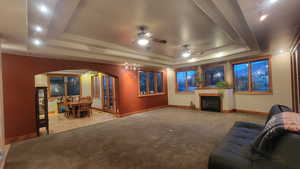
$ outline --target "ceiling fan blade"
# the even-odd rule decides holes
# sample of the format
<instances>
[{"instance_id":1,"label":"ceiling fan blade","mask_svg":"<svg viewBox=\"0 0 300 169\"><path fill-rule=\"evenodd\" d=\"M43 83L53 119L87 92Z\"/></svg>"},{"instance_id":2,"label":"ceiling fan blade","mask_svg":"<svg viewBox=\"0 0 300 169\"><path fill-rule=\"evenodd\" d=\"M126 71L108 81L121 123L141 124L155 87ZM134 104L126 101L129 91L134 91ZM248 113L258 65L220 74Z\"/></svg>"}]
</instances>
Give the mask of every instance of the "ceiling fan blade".
<instances>
[{"instance_id":1,"label":"ceiling fan blade","mask_svg":"<svg viewBox=\"0 0 300 169\"><path fill-rule=\"evenodd\" d=\"M167 42L167 40L160 40L162 39L153 38L153 41L157 43L166 44Z\"/></svg>"}]
</instances>

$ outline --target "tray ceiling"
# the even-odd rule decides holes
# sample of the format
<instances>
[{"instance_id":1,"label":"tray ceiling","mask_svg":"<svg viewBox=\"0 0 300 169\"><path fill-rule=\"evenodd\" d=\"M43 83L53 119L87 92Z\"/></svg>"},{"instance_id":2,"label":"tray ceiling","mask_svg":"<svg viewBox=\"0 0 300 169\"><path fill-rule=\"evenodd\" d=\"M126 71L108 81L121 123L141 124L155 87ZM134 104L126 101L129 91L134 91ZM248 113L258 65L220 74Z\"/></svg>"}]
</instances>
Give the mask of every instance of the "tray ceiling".
<instances>
[{"instance_id":1,"label":"tray ceiling","mask_svg":"<svg viewBox=\"0 0 300 169\"><path fill-rule=\"evenodd\" d=\"M5 25L0 26L1 46L3 52L20 52L39 57L48 57L78 60L95 61L121 64L126 62L139 64L147 66L157 66L161 67L172 66L179 67L218 61L257 54L268 51L277 49L279 45L272 45L276 41L287 44L292 34L292 29L299 22L294 19L288 20L293 15L297 15L297 10L295 6L299 6L299 0L281 0L276 8L267 10L274 13L274 17L263 24L258 22L261 6L258 0L172 0L159 1L155 0L103 0L99 1L91 0L32 0L27 3L16 0L10 0L3 3L2 7L11 7L15 10L1 10L0 15L1 20L7 20ZM151 44L149 48L142 48L133 43L138 32L137 26L146 25L155 37L167 40L168 44ZM191 57L185 59L180 56L183 44L189 44L193 52ZM39 46L34 46L31 41L38 37L43 44ZM43 14L40 10L41 3L48 8L48 14ZM276 16L285 20L286 26L280 26L280 22L276 22ZM43 28L42 32L34 31L37 24ZM277 13L282 9L289 12ZM270 31L272 26L276 30Z\"/></svg>"},{"instance_id":2,"label":"tray ceiling","mask_svg":"<svg viewBox=\"0 0 300 169\"><path fill-rule=\"evenodd\" d=\"M140 25L146 25L151 32L153 32L154 36L168 41L168 44L162 44L152 43L150 49L144 49L157 54L173 57L177 57L180 53L182 45L186 44L190 44L193 50L198 51L210 49L223 46L232 42L229 36L226 35L226 32L217 25L201 10L197 6L194 1L188 0L182 0L174 2L174 0L150 0L125 0L121 1L113 0L104 0L100 1L88 0L82 0L73 15L65 32L67 33L74 34L94 39L108 42L120 45L140 51L145 51L133 43L136 38L138 32L137 27Z\"/></svg>"}]
</instances>

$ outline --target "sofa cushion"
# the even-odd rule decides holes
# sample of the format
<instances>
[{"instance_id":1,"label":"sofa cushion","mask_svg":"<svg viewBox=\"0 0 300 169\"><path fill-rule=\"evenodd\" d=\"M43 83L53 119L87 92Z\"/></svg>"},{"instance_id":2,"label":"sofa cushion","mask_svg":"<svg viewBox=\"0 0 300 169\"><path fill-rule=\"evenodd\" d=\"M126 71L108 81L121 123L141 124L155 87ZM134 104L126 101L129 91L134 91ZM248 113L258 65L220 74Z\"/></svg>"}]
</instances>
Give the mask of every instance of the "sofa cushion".
<instances>
[{"instance_id":1,"label":"sofa cushion","mask_svg":"<svg viewBox=\"0 0 300 169\"><path fill-rule=\"evenodd\" d=\"M263 126L251 123L243 122L236 122L227 135L224 139L221 145L219 145L215 151L211 155L209 161L209 169L246 169L251 168L251 145L257 136L263 128Z\"/></svg>"}]
</instances>

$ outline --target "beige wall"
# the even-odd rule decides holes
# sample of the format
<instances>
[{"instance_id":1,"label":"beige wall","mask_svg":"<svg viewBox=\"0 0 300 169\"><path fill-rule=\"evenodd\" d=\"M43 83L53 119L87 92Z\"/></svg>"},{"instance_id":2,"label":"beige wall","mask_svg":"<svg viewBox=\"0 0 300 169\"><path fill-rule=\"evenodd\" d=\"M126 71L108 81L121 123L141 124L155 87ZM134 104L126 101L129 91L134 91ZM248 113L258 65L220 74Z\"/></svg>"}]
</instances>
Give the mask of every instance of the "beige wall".
<instances>
[{"instance_id":1,"label":"beige wall","mask_svg":"<svg viewBox=\"0 0 300 169\"><path fill-rule=\"evenodd\" d=\"M273 95L235 95L235 109L254 111L261 112L268 112L271 106L275 104L282 104L287 106L292 107L291 84L290 59L290 55L287 53L279 55L274 55L272 58L272 73ZM191 102L195 102L195 101L199 100L195 94L179 94L175 93L175 73L173 69L168 69L168 93L169 105L174 105L189 106ZM232 81L232 74L231 65L227 63L226 66L226 81Z\"/></svg>"},{"instance_id":2,"label":"beige wall","mask_svg":"<svg viewBox=\"0 0 300 169\"><path fill-rule=\"evenodd\" d=\"M4 146L4 116L3 101L3 90L2 75L2 61L1 48L0 50L0 148L3 144ZM0 44L1 46L1 42Z\"/></svg>"},{"instance_id":3,"label":"beige wall","mask_svg":"<svg viewBox=\"0 0 300 169\"><path fill-rule=\"evenodd\" d=\"M257 111L262 112L268 112L270 108L273 104L281 104L286 105L292 108L291 77L290 60L290 56L288 53L284 53L286 54L274 55L272 58L272 73L273 95L235 95L235 99L236 109L249 110Z\"/></svg>"},{"instance_id":4,"label":"beige wall","mask_svg":"<svg viewBox=\"0 0 300 169\"><path fill-rule=\"evenodd\" d=\"M80 80L81 78L81 87L82 93L81 93L83 97L90 96L91 96L91 80L92 74L88 73L84 73L86 74L81 75Z\"/></svg>"},{"instance_id":5,"label":"beige wall","mask_svg":"<svg viewBox=\"0 0 300 169\"><path fill-rule=\"evenodd\" d=\"M39 75L35 75L35 87L47 87L48 85L48 78L46 74L37 74Z\"/></svg>"}]
</instances>

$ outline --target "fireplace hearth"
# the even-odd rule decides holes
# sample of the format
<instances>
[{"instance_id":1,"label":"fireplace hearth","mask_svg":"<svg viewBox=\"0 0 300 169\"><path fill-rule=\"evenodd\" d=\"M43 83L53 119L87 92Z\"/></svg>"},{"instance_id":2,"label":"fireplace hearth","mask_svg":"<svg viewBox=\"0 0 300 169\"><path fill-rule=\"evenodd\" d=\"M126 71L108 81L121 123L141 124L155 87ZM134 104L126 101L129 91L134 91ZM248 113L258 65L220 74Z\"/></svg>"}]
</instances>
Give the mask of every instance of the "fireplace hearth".
<instances>
[{"instance_id":1,"label":"fireplace hearth","mask_svg":"<svg viewBox=\"0 0 300 169\"><path fill-rule=\"evenodd\" d=\"M201 96L200 100L201 104L201 110L207 111L220 112L221 112L221 97L219 96Z\"/></svg>"}]
</instances>

